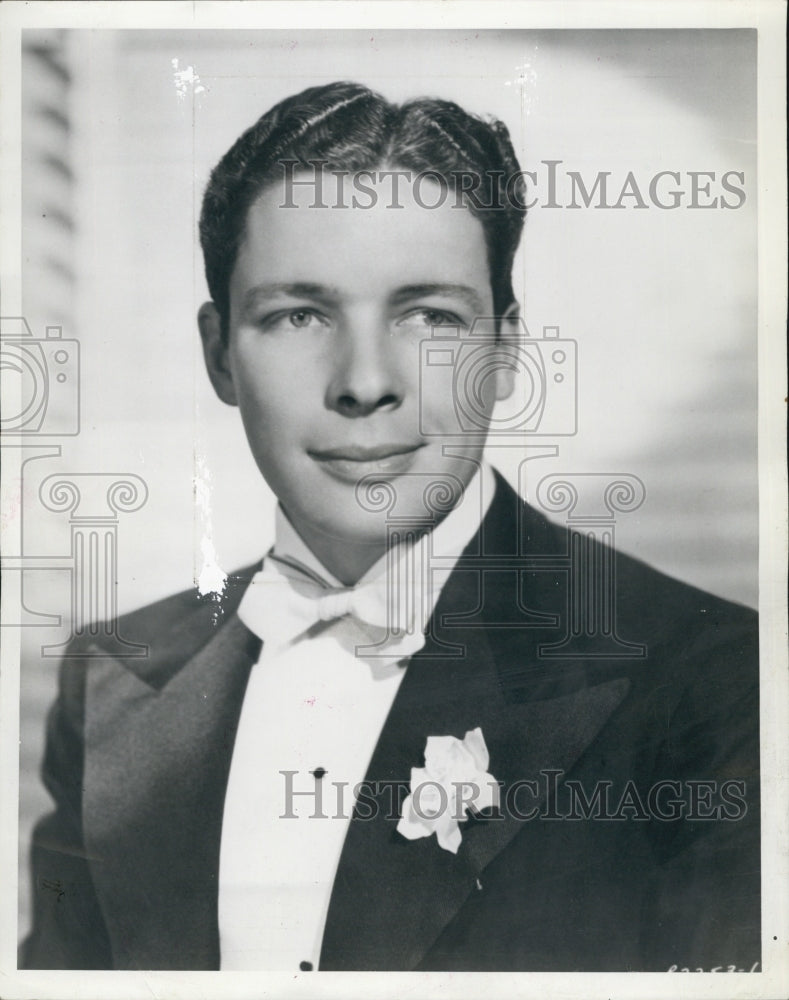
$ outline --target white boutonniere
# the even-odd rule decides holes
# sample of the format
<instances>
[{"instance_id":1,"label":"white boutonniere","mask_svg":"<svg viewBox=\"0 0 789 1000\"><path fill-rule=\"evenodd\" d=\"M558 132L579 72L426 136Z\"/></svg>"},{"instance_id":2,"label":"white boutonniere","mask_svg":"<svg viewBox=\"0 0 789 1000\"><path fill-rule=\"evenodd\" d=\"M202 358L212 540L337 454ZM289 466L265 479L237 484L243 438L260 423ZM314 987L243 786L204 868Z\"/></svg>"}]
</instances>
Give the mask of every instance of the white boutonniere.
<instances>
[{"instance_id":1,"label":"white boutonniere","mask_svg":"<svg viewBox=\"0 0 789 1000\"><path fill-rule=\"evenodd\" d=\"M410 793L405 800L397 831L409 840L427 837L435 833L440 847L456 854L462 839L459 822L465 821L468 810L478 813L485 809L497 807L499 803L499 784L488 771L489 755L481 729L477 728L466 733L463 741L451 736L431 736L427 738L424 754L425 767L411 769Z\"/></svg>"}]
</instances>

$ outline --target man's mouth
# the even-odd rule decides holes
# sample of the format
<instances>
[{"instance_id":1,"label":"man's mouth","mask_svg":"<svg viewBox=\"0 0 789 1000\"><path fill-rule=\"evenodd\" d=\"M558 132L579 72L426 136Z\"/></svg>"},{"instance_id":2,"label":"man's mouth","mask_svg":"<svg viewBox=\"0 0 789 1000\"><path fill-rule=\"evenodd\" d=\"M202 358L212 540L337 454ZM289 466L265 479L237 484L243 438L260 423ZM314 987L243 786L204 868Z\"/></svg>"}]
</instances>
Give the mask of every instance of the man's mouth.
<instances>
[{"instance_id":1,"label":"man's mouth","mask_svg":"<svg viewBox=\"0 0 789 1000\"><path fill-rule=\"evenodd\" d=\"M308 454L330 474L343 481L355 483L364 476L377 473L392 475L402 474L411 468L418 452L424 445L423 441L415 444L395 443L382 444L374 446L346 445L328 449L309 449Z\"/></svg>"}]
</instances>

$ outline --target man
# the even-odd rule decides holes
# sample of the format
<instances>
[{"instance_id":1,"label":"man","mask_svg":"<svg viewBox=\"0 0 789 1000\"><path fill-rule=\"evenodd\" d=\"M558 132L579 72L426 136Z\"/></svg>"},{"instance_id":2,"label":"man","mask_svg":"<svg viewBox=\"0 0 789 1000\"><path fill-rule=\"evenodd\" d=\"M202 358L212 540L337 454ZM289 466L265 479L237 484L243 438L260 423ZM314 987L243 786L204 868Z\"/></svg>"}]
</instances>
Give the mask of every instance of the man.
<instances>
[{"instance_id":1,"label":"man","mask_svg":"<svg viewBox=\"0 0 789 1000\"><path fill-rule=\"evenodd\" d=\"M75 645L64 662L59 698L50 717L44 778L58 808L37 827L34 840L35 922L23 956L27 967L208 969L639 970L755 968L759 961L758 661L753 613L669 579L634 560L616 556L618 626L643 656L603 655L569 617L573 600L605 601L573 575L571 554L581 547L588 565L603 566L615 557L606 548L557 528L524 504L482 458L495 403L509 396L522 343L510 272L525 216L521 175L507 131L444 101L417 101L396 107L358 84L340 83L305 91L277 105L241 136L214 171L204 199L200 233L210 294L198 317L209 376L221 400L239 408L254 459L279 500L276 543L264 561L232 577L220 605L183 593L135 613L122 622L123 635L151 646L149 659L121 661Z\"/></svg>"}]
</instances>

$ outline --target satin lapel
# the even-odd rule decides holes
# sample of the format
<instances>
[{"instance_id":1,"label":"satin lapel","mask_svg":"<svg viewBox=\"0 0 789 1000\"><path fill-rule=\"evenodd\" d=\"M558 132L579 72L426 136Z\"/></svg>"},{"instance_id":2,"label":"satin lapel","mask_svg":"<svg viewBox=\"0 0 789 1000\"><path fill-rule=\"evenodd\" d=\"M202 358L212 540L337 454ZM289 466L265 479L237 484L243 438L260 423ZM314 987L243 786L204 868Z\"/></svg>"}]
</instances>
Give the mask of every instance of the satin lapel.
<instances>
[{"instance_id":1,"label":"satin lapel","mask_svg":"<svg viewBox=\"0 0 789 1000\"><path fill-rule=\"evenodd\" d=\"M249 672L258 655L259 643L234 614L159 690L149 685L116 660L94 661L88 671L85 726L86 748L84 803L85 840L103 909L107 916L117 968L218 968L217 889L218 861L223 802L235 732Z\"/></svg>"},{"instance_id":2,"label":"satin lapel","mask_svg":"<svg viewBox=\"0 0 789 1000\"><path fill-rule=\"evenodd\" d=\"M520 832L527 836L528 821L514 814L462 825L463 839L457 856L440 848L434 836L410 842L396 832L402 800L407 794L411 768L422 766L426 739L433 734L463 737L468 730L480 726L490 754L490 772L503 786L503 798L517 781L536 780L543 795L527 801L533 808L545 794L545 783L539 781L542 771L568 772L601 730L630 687L624 676L589 684L592 673L583 661L546 667L535 658L538 642L547 640L541 611L550 607L558 588L548 574L532 577L524 594L516 577L517 595L503 573L494 588L479 569L468 572L455 570L443 591L425 649L411 660L371 761L365 787L349 828L336 877L324 935L320 969L415 969L443 930L484 879L484 870ZM516 545L517 497L505 486L483 524L481 534L463 554L494 552L505 556ZM545 550L558 538L539 518L530 533ZM461 656L447 657L451 645L465 647ZM530 624L513 627L518 614ZM458 627L458 610L466 623ZM508 622L499 629L489 623Z\"/></svg>"}]
</instances>

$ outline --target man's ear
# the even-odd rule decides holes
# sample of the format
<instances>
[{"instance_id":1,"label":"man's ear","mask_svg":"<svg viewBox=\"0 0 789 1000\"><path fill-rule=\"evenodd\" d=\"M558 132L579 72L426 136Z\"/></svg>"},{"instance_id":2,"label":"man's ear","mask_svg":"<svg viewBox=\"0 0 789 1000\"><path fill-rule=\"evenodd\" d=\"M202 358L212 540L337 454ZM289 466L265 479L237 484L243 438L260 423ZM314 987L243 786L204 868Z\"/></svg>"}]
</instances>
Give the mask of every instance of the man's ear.
<instances>
[{"instance_id":1,"label":"man's ear","mask_svg":"<svg viewBox=\"0 0 789 1000\"><path fill-rule=\"evenodd\" d=\"M198 311L198 323L207 371L211 382L219 398L228 405L237 405L237 401L232 373L229 365L228 348L222 335L222 325L219 313L213 302L205 302Z\"/></svg>"},{"instance_id":2,"label":"man's ear","mask_svg":"<svg viewBox=\"0 0 789 1000\"><path fill-rule=\"evenodd\" d=\"M501 316L497 340L498 344L510 348L513 354L518 350L522 326L520 319L520 308L518 302L513 302L509 309ZM513 361L512 367L503 365L496 369L496 400L504 400L510 397L514 391L516 374L518 369Z\"/></svg>"}]
</instances>

